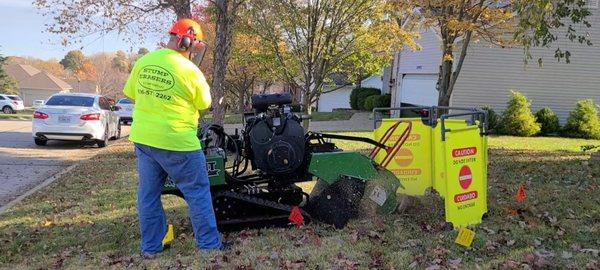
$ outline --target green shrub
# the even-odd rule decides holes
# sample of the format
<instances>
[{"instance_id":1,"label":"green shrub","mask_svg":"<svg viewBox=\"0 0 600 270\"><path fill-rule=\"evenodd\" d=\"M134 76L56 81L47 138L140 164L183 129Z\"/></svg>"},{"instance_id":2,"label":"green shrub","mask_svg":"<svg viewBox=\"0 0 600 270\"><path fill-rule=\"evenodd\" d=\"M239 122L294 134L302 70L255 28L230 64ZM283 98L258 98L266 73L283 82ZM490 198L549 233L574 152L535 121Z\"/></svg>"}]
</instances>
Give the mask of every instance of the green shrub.
<instances>
[{"instance_id":1,"label":"green shrub","mask_svg":"<svg viewBox=\"0 0 600 270\"><path fill-rule=\"evenodd\" d=\"M391 103L391 96L390 94L387 94L383 95L376 95L368 96L363 103L363 109L367 111L371 111L375 108L390 107Z\"/></svg>"},{"instance_id":2,"label":"green shrub","mask_svg":"<svg viewBox=\"0 0 600 270\"><path fill-rule=\"evenodd\" d=\"M373 96L369 96L364 100L362 108L367 111L372 111L374 107L375 109L375 104L379 96L377 95L371 95Z\"/></svg>"},{"instance_id":3,"label":"green shrub","mask_svg":"<svg viewBox=\"0 0 600 270\"><path fill-rule=\"evenodd\" d=\"M384 94L386 95L381 95L376 98L373 105L374 108L387 108L391 107L391 94Z\"/></svg>"},{"instance_id":4,"label":"green shrub","mask_svg":"<svg viewBox=\"0 0 600 270\"><path fill-rule=\"evenodd\" d=\"M563 135L570 137L583 138L600 139L600 121L598 115L598 109L596 104L590 98L577 102L575 109L570 113L563 131Z\"/></svg>"},{"instance_id":5,"label":"green shrub","mask_svg":"<svg viewBox=\"0 0 600 270\"><path fill-rule=\"evenodd\" d=\"M512 95L507 104L507 109L504 111L501 122L501 129L503 133L516 136L533 136L539 133L541 128L539 124L536 122L535 117L531 111L530 107L530 103L522 93L514 91L511 91Z\"/></svg>"},{"instance_id":6,"label":"green shrub","mask_svg":"<svg viewBox=\"0 0 600 270\"><path fill-rule=\"evenodd\" d=\"M365 101L367 97L374 95L380 95L380 90L375 88L356 88L352 90L350 97L350 105L352 109L359 110L364 110L364 101Z\"/></svg>"},{"instance_id":7,"label":"green shrub","mask_svg":"<svg viewBox=\"0 0 600 270\"><path fill-rule=\"evenodd\" d=\"M499 126L498 127L500 119L499 115L489 106L485 106L481 108L488 112L488 131L492 132L493 133L498 134L500 133Z\"/></svg>"},{"instance_id":8,"label":"green shrub","mask_svg":"<svg viewBox=\"0 0 600 270\"><path fill-rule=\"evenodd\" d=\"M541 126L541 135L548 135L557 133L560 129L559 120L557 116L549 107L546 107L541 109L535 114L536 120Z\"/></svg>"}]
</instances>

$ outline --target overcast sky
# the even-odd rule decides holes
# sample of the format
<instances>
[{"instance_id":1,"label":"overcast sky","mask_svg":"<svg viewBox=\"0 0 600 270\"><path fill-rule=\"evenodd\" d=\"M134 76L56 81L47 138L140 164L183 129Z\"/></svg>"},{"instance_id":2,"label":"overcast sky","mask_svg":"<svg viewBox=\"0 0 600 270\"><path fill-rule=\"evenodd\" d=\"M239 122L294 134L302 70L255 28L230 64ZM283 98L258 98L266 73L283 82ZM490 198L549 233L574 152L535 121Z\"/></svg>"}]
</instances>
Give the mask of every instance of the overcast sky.
<instances>
[{"instance_id":1,"label":"overcast sky","mask_svg":"<svg viewBox=\"0 0 600 270\"><path fill-rule=\"evenodd\" d=\"M36 8L32 4L32 0L0 0L0 54L7 56L31 56L44 59L54 58L61 59L69 50L80 49L82 45L84 54L89 55L99 52L113 52L119 50L130 51L133 45L122 41L116 33L111 33L102 38L97 35L92 36L81 44L65 47L60 44L61 37L52 34L44 33L44 23L51 23L51 18L44 18ZM151 50L156 47L157 41L147 41L142 44L133 46L135 52L140 47L145 47Z\"/></svg>"}]
</instances>

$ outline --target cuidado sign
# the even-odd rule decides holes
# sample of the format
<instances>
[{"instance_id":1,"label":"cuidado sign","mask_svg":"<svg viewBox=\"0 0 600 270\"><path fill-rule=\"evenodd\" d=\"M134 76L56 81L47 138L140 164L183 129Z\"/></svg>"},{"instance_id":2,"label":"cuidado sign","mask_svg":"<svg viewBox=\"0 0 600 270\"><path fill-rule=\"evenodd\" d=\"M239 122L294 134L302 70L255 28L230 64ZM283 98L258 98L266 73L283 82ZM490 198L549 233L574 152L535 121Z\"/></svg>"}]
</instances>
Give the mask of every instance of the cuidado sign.
<instances>
[{"instance_id":1,"label":"cuidado sign","mask_svg":"<svg viewBox=\"0 0 600 270\"><path fill-rule=\"evenodd\" d=\"M473 128L468 128L452 131L446 133L446 139L443 143L445 151L445 158L446 190L445 203L446 221L452 223L454 227L462 227L467 225L480 223L483 215L487 212L487 150L487 136L481 136L478 126L473 126Z\"/></svg>"}]
</instances>

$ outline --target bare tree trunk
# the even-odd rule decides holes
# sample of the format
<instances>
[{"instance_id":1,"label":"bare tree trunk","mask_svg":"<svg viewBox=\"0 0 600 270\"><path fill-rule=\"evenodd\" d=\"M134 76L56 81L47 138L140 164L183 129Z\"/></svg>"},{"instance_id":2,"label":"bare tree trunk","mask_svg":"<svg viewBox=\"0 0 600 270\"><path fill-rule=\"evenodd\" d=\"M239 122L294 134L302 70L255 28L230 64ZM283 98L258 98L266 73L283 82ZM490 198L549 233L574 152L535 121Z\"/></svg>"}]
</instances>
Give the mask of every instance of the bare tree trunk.
<instances>
[{"instance_id":1,"label":"bare tree trunk","mask_svg":"<svg viewBox=\"0 0 600 270\"><path fill-rule=\"evenodd\" d=\"M441 66L439 82L439 87L438 106L449 106L450 97L451 93L451 89L449 89L450 80L452 73L452 69L453 61L444 61Z\"/></svg>"},{"instance_id":2,"label":"bare tree trunk","mask_svg":"<svg viewBox=\"0 0 600 270\"><path fill-rule=\"evenodd\" d=\"M457 80L461 71L464 61L466 57L469 44L472 37L472 33L470 30L465 36L462 41L462 45L460 54L457 63L456 68L454 68L454 55L452 47L447 44L443 47L446 48L444 54L450 57L443 57L442 64L440 72L438 106L449 106L451 97Z\"/></svg>"},{"instance_id":3,"label":"bare tree trunk","mask_svg":"<svg viewBox=\"0 0 600 270\"><path fill-rule=\"evenodd\" d=\"M193 17L191 15L191 4L190 0L168 0L167 3L171 5L177 17L177 19L189 18Z\"/></svg>"},{"instance_id":4,"label":"bare tree trunk","mask_svg":"<svg viewBox=\"0 0 600 270\"><path fill-rule=\"evenodd\" d=\"M309 118L312 114L312 110L310 102L310 95L307 93L310 93L308 89L307 89L302 92L303 98L302 102L303 108L303 114L308 116ZM306 119L302 121L302 122L305 132L309 130L310 124L310 119Z\"/></svg>"},{"instance_id":5,"label":"bare tree trunk","mask_svg":"<svg viewBox=\"0 0 600 270\"><path fill-rule=\"evenodd\" d=\"M451 93L451 89L449 89L453 68L453 53L452 42L445 39L442 43L443 48L442 63L440 69L440 73L438 83L439 96L438 97L438 106L449 106L450 97Z\"/></svg>"},{"instance_id":6,"label":"bare tree trunk","mask_svg":"<svg viewBox=\"0 0 600 270\"><path fill-rule=\"evenodd\" d=\"M213 98L213 120L215 124L223 125L225 113L225 105L219 102L224 97L224 84L227 66L229 59L233 34L233 29L237 8L239 5L239 1L233 0L215 0L214 3L216 6L216 36L214 53L213 68L212 94Z\"/></svg>"},{"instance_id":7,"label":"bare tree trunk","mask_svg":"<svg viewBox=\"0 0 600 270\"><path fill-rule=\"evenodd\" d=\"M240 91L239 95L238 104L238 112L244 112L246 97L246 91L244 90L245 91Z\"/></svg>"}]
</instances>

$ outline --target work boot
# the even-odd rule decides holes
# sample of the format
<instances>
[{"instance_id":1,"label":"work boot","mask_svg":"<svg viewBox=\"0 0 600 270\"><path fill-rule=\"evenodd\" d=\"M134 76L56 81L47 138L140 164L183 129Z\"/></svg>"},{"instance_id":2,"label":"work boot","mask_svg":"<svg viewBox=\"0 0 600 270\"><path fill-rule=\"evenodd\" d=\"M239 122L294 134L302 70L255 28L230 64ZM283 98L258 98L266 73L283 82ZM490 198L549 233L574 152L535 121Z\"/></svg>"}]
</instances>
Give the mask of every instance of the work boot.
<instances>
[{"instance_id":1,"label":"work boot","mask_svg":"<svg viewBox=\"0 0 600 270\"><path fill-rule=\"evenodd\" d=\"M222 242L220 247L219 248L211 249L196 249L195 253L199 255L201 254L213 252L218 251L224 252L229 251L232 249L233 244L230 242Z\"/></svg>"},{"instance_id":2,"label":"work boot","mask_svg":"<svg viewBox=\"0 0 600 270\"><path fill-rule=\"evenodd\" d=\"M171 244L165 244L167 245L163 245L163 250L159 252L155 253L144 252L140 253L140 256L142 259L149 260L155 259L159 253L163 252L171 248Z\"/></svg>"},{"instance_id":3,"label":"work boot","mask_svg":"<svg viewBox=\"0 0 600 270\"><path fill-rule=\"evenodd\" d=\"M152 260L156 258L157 257L157 253L152 253L144 252L140 254L140 257L144 260Z\"/></svg>"}]
</instances>

